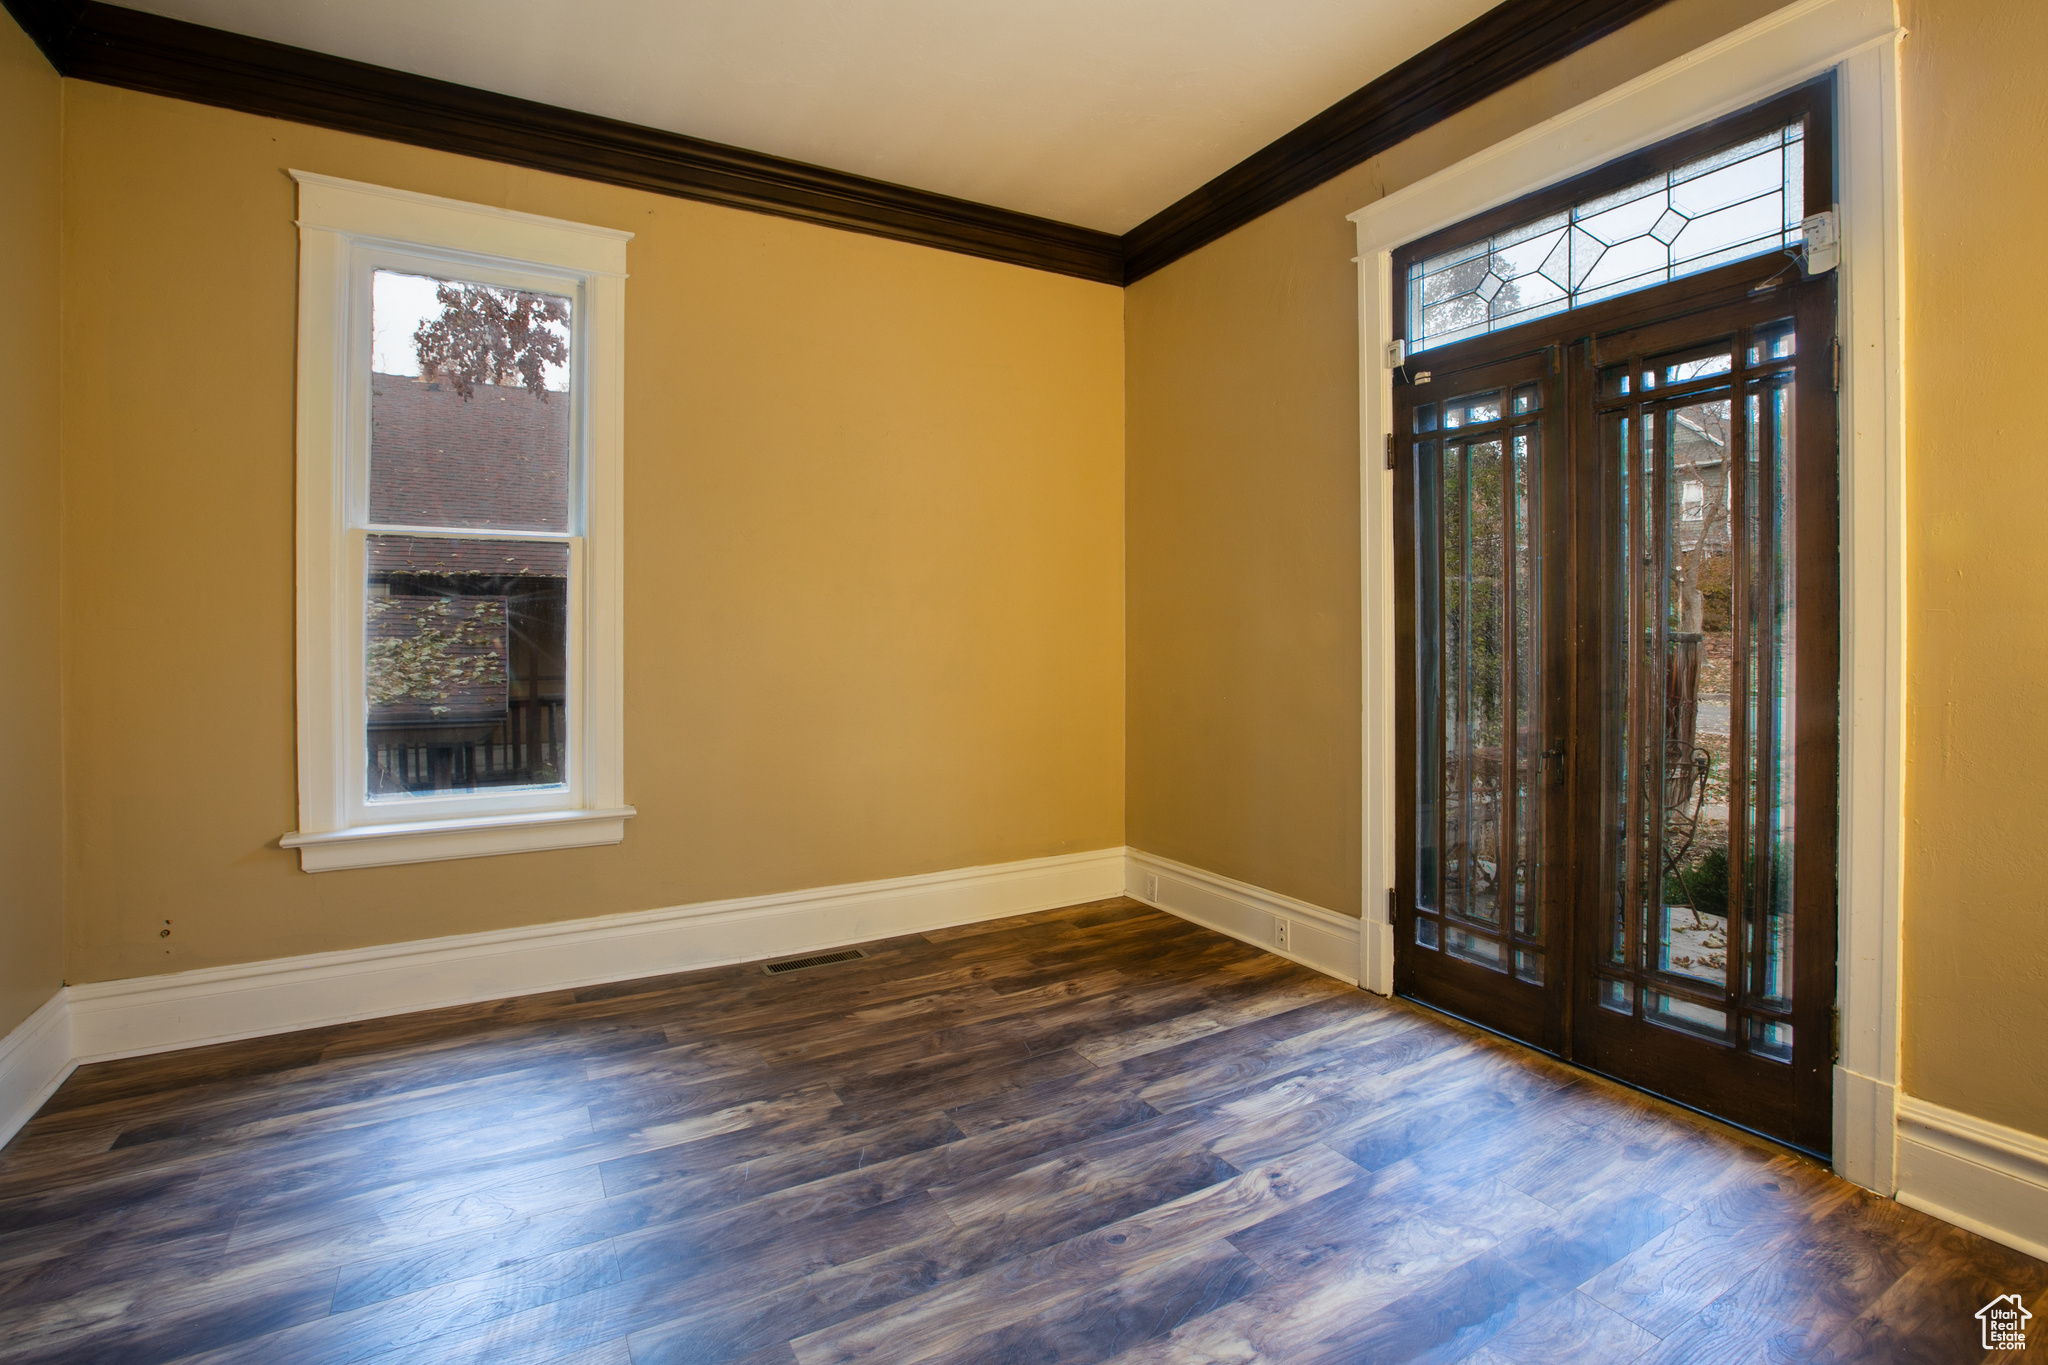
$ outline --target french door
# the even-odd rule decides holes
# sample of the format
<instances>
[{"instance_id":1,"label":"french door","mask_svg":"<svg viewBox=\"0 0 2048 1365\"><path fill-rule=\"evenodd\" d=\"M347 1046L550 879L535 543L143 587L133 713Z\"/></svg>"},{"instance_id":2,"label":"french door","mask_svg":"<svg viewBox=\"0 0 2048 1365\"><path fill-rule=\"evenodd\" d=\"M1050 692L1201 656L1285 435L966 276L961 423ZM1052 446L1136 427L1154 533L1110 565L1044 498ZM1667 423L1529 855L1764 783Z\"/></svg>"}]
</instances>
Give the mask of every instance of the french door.
<instances>
[{"instance_id":1,"label":"french door","mask_svg":"<svg viewBox=\"0 0 2048 1365\"><path fill-rule=\"evenodd\" d=\"M1398 742L1396 990L1577 1062L1812 1151L1829 1149L1834 959L1837 586L1832 279L1758 287L1753 262L1427 353L1433 365L1396 387Z\"/></svg>"},{"instance_id":2,"label":"french door","mask_svg":"<svg viewBox=\"0 0 2048 1365\"><path fill-rule=\"evenodd\" d=\"M1398 413L1410 456L1397 462L1397 579L1398 707L1408 725L1399 748L1406 765L1398 790L1413 794L1396 815L1409 924L1397 927L1396 989L1552 1051L1567 1052L1563 949L1570 896L1569 866L1560 856L1569 813L1562 738L1569 728L1565 616L1566 402L1555 345L1403 387Z\"/></svg>"}]
</instances>

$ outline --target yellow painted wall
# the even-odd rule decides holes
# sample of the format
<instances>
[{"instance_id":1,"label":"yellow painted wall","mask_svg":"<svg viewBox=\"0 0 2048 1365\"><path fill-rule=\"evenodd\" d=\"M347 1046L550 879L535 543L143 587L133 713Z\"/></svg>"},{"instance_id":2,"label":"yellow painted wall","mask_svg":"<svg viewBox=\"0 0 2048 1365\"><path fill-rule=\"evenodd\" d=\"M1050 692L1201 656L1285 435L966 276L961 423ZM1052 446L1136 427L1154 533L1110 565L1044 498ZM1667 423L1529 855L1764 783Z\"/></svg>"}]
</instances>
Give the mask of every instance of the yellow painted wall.
<instances>
[{"instance_id":1,"label":"yellow painted wall","mask_svg":"<svg viewBox=\"0 0 2048 1365\"><path fill-rule=\"evenodd\" d=\"M60 670L60 537L61 511L58 335L60 290L61 82L36 48L6 14L0 14L0 298L7 299L7 324L0 328L0 585L0 641L0 849L0 1036L52 997L64 980Z\"/></svg>"},{"instance_id":2,"label":"yellow painted wall","mask_svg":"<svg viewBox=\"0 0 2048 1365\"><path fill-rule=\"evenodd\" d=\"M1351 211L1775 8L1776 0L1681 0L1135 285L1127 291L1129 691L1128 835L1133 845L1353 914L1359 913L1357 382ZM1907 289L1909 636L1904 1086L1910 1094L2034 1133L2048 1134L2048 872L2048 626L2038 525L2048 501L2048 472L2030 407L2048 351L2037 320L2048 313L2042 225L2048 221L2048 90L2037 69L2048 44L2048 8L2033 0L1903 0Z\"/></svg>"},{"instance_id":3,"label":"yellow painted wall","mask_svg":"<svg viewBox=\"0 0 2048 1365\"><path fill-rule=\"evenodd\" d=\"M66 414L71 979L90 981L1094 849L1123 842L1122 291L1017 267L71 81L66 83ZM296 242L291 167L631 230L627 378L627 798L641 810L622 846L308 876L274 842L294 825L292 440Z\"/></svg>"},{"instance_id":4,"label":"yellow painted wall","mask_svg":"<svg viewBox=\"0 0 2048 1365\"><path fill-rule=\"evenodd\" d=\"M2048 460L2034 412L2048 359L2041 321L2048 310L2048 90L2039 68L2048 48L2048 8L2033 0L1903 0L1907 276L1908 722L1903 1080L1909 1094L2046 1137L2048 1130L2048 776L2048 569L2041 528L2048 506Z\"/></svg>"},{"instance_id":5,"label":"yellow painted wall","mask_svg":"<svg viewBox=\"0 0 2048 1365\"><path fill-rule=\"evenodd\" d=\"M1357 326L1351 212L1769 12L1779 0L1677 0L1631 26L1442 123L1134 285L1126 291L1128 439L1128 833L1131 845L1352 915L1360 914L1360 697Z\"/></svg>"},{"instance_id":6,"label":"yellow painted wall","mask_svg":"<svg viewBox=\"0 0 2048 1365\"><path fill-rule=\"evenodd\" d=\"M1118 294L1115 290L921 249L82 84L64 84L66 769L56 762L56 412L39 400L56 383L56 224L58 84L11 25L0 25L8 198L0 201L0 258L17 311L0 356L0 504L9 510L9 639L0 758L12 775L0 814L0 1027L22 1018L56 983L56 848L68 851L71 977L92 980L1099 847L1131 844L1334 908L1358 914L1357 444L1350 211L1770 10L1774 0L1677 0L1647 18ZM307 877L273 843L294 822L291 694L292 201L287 165L633 229L629 380L629 797L643 809L623 847ZM2048 1031L2043 693L2048 663L2032 513L2048 496L2028 414L2047 286L2036 241L2048 190L2048 111L2031 55L2048 50L2048 11L2031 0L1905 0L1910 588L1906 1089L1940 1104L2048 1134L2048 1072L2030 1062Z\"/></svg>"}]
</instances>

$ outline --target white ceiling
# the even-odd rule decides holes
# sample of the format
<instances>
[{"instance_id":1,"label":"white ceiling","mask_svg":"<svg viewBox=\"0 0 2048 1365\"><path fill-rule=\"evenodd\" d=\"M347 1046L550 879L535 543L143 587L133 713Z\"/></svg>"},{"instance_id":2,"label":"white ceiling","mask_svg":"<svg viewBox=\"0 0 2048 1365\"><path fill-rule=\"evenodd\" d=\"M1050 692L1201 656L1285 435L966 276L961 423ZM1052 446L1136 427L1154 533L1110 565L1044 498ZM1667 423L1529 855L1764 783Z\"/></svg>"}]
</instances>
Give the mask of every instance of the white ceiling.
<instances>
[{"instance_id":1,"label":"white ceiling","mask_svg":"<svg viewBox=\"0 0 2048 1365\"><path fill-rule=\"evenodd\" d=\"M1106 230L1124 232L1334 102L1489 9L1494 0L125 0L137 9Z\"/></svg>"}]
</instances>

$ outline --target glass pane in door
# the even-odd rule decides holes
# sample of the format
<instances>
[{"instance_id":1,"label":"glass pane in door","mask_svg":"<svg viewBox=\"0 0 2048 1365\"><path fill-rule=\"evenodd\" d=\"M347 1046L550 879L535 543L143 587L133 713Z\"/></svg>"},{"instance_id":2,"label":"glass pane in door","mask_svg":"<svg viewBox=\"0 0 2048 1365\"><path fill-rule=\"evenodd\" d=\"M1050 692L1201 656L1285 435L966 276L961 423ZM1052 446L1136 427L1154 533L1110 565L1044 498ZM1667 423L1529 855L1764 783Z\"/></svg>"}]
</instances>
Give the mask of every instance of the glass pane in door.
<instances>
[{"instance_id":1,"label":"glass pane in door","mask_svg":"<svg viewBox=\"0 0 2048 1365\"><path fill-rule=\"evenodd\" d=\"M1754 646L1746 652L1744 678L1745 708L1755 752L1746 789L1751 839L1749 889L1756 912L1756 943L1746 989L1759 1005L1776 1010L1789 1008L1791 994L1792 870L1795 711L1794 546L1790 482L1793 387L1787 374L1750 389L1747 453L1755 504L1746 520L1756 548L1748 581L1747 633ZM1756 1049L1789 1060L1791 1025L1752 1020L1759 1039L1768 1033L1770 1046Z\"/></svg>"},{"instance_id":2,"label":"glass pane in door","mask_svg":"<svg viewBox=\"0 0 2048 1365\"><path fill-rule=\"evenodd\" d=\"M1603 713L1602 872L1607 922L1601 955L1614 977L1599 990L1600 1003L1657 1025L1781 1063L1791 1059L1793 630L1792 444L1793 362L1789 322L1753 329L1746 349L1726 343L1641 362L1630 386L1643 401L1600 414L1607 469Z\"/></svg>"},{"instance_id":3,"label":"glass pane in door","mask_svg":"<svg viewBox=\"0 0 2048 1365\"><path fill-rule=\"evenodd\" d=\"M1664 531L1668 547L1664 603L1662 843L1654 873L1655 966L1657 970L1698 981L1717 993L1727 988L1729 888L1728 760L1729 756L1728 669L1734 653L1731 604L1733 468L1730 461L1731 398L1721 396L1664 410L1660 433L1668 478ZM1726 373L1726 355L1715 369L1703 372ZM1685 1015L1692 1026L1702 1022L1698 1015Z\"/></svg>"},{"instance_id":4,"label":"glass pane in door","mask_svg":"<svg viewBox=\"0 0 2048 1365\"><path fill-rule=\"evenodd\" d=\"M1415 411L1416 446L1414 512L1416 655L1416 945L1539 985L1545 978L1544 927L1538 884L1541 861L1541 652L1539 536L1542 397L1536 384L1421 405Z\"/></svg>"}]
</instances>

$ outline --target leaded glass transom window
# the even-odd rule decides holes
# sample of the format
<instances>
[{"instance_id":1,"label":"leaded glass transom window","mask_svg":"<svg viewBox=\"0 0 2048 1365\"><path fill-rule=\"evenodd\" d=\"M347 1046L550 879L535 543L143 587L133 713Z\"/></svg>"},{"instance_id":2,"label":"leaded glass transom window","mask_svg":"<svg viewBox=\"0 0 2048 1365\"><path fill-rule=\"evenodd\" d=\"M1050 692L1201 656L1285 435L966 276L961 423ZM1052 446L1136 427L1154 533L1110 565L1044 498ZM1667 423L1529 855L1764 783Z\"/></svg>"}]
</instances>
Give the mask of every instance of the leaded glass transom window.
<instances>
[{"instance_id":1,"label":"leaded glass transom window","mask_svg":"<svg viewBox=\"0 0 2048 1365\"><path fill-rule=\"evenodd\" d=\"M1797 121L1631 185L1419 261L1409 268L1410 352L1443 345L1700 272L1734 260L1790 248L1801 241L1804 212L1804 124Z\"/></svg>"}]
</instances>

